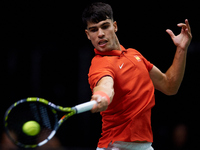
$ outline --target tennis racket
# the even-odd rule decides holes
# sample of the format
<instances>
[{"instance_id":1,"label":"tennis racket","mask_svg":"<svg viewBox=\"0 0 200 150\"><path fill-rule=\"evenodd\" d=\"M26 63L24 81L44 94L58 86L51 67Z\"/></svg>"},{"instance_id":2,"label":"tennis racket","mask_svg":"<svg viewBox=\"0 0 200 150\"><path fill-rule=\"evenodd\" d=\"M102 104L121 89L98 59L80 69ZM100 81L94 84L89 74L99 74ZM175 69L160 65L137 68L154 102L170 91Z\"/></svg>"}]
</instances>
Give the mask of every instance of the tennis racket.
<instances>
[{"instance_id":1,"label":"tennis racket","mask_svg":"<svg viewBox=\"0 0 200 150\"><path fill-rule=\"evenodd\" d=\"M58 106L42 98L32 97L28 97L30 98L23 99L16 102L9 107L5 114L4 120L4 124L5 130L8 136L17 146L25 148L33 148L44 145L46 143L56 134L56 132L63 122L73 115L88 111L92 109L95 104L97 104L97 102L95 101L91 101L71 107L66 107ZM40 131L37 135L33 136L28 135L23 132L22 128L24 124L29 121L36 121L40 126ZM64 116L60 118L58 118L58 111L65 112Z\"/></svg>"}]
</instances>

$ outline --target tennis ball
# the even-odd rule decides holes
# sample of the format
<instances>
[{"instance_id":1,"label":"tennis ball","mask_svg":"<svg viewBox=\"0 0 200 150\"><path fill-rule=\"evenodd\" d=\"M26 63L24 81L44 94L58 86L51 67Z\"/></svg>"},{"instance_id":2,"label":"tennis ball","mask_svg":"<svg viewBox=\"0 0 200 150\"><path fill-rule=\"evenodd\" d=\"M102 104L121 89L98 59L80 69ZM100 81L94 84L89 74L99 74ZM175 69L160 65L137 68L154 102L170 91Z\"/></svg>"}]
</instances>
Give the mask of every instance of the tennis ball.
<instances>
[{"instance_id":1,"label":"tennis ball","mask_svg":"<svg viewBox=\"0 0 200 150\"><path fill-rule=\"evenodd\" d=\"M40 125L35 121L29 121L25 123L24 124L22 127L22 131L29 136L33 136L37 135L40 131Z\"/></svg>"}]
</instances>

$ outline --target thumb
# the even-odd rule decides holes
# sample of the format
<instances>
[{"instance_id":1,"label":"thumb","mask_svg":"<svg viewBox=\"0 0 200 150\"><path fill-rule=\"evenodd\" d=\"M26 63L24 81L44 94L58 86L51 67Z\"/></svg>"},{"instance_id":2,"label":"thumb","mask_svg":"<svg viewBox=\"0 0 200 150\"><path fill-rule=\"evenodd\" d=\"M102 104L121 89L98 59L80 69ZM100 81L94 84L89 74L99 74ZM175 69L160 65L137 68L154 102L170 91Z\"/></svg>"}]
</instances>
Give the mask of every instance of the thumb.
<instances>
[{"instance_id":1,"label":"thumb","mask_svg":"<svg viewBox=\"0 0 200 150\"><path fill-rule=\"evenodd\" d=\"M97 104L93 105L93 108L91 110L92 113L98 112L96 110L98 106L97 105L99 104Z\"/></svg>"},{"instance_id":2,"label":"thumb","mask_svg":"<svg viewBox=\"0 0 200 150\"><path fill-rule=\"evenodd\" d=\"M91 101L94 100L98 102L98 103L101 102L101 97L98 95L94 95L91 97ZM98 104L95 104L91 110L92 113L96 113L98 108Z\"/></svg>"},{"instance_id":3,"label":"thumb","mask_svg":"<svg viewBox=\"0 0 200 150\"><path fill-rule=\"evenodd\" d=\"M175 37L174 33L169 29L167 29L166 32L170 35L172 39Z\"/></svg>"}]
</instances>

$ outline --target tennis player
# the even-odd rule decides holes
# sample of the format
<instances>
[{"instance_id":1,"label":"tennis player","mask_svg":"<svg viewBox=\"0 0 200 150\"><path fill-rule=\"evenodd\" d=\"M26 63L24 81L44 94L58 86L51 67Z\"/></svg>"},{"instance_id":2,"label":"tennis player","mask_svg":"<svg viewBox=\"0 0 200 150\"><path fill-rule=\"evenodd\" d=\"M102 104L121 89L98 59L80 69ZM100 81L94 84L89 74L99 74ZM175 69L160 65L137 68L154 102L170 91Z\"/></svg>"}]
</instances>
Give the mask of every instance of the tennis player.
<instances>
[{"instance_id":1,"label":"tennis player","mask_svg":"<svg viewBox=\"0 0 200 150\"><path fill-rule=\"evenodd\" d=\"M86 27L85 32L88 38L92 43L95 48L94 50L96 55L92 60L88 76L89 78L89 83L93 93L91 100L96 100L99 104L93 107L92 112L100 112L102 116L102 136L99 140L97 150L119 150L123 149L130 150L153 150L152 146L153 138L151 123L151 109L155 104L154 89L157 89L167 95L173 95L177 93L183 78L185 69L187 50L192 38L191 31L188 20L186 18L185 23L179 23L177 27L181 27L181 33L175 37L174 33L168 29L166 31L170 36L176 46L176 51L172 65L169 68L166 73L161 72L156 66L151 63L136 50L131 48L125 49L120 43L116 35L118 28L117 23L113 18L113 12L111 6L104 3L98 2L92 4L85 9L82 16L82 20Z\"/></svg>"}]
</instances>

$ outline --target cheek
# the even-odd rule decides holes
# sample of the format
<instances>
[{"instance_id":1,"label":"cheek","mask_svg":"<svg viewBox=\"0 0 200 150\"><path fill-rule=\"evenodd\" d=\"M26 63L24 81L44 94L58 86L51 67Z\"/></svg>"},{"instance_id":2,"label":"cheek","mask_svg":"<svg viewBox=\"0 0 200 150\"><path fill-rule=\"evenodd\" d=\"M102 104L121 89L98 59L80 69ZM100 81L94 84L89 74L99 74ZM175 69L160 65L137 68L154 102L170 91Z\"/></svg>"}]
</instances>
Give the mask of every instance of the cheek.
<instances>
[{"instance_id":1,"label":"cheek","mask_svg":"<svg viewBox=\"0 0 200 150\"><path fill-rule=\"evenodd\" d=\"M116 36L115 32L112 30L110 31L109 31L107 35L108 35L108 38L112 41L114 41Z\"/></svg>"},{"instance_id":2,"label":"cheek","mask_svg":"<svg viewBox=\"0 0 200 150\"><path fill-rule=\"evenodd\" d=\"M95 48L96 46L96 42L93 40L91 40L91 44L92 43Z\"/></svg>"},{"instance_id":3,"label":"cheek","mask_svg":"<svg viewBox=\"0 0 200 150\"><path fill-rule=\"evenodd\" d=\"M93 45L94 44L95 44L97 40L97 37L95 35L91 35L90 38L90 39Z\"/></svg>"}]
</instances>

